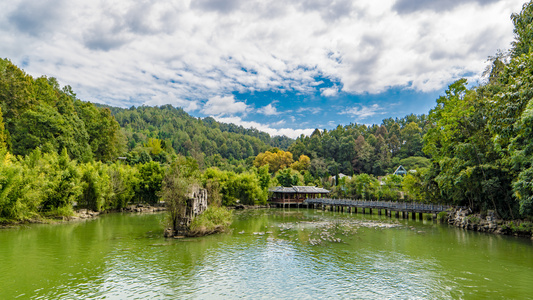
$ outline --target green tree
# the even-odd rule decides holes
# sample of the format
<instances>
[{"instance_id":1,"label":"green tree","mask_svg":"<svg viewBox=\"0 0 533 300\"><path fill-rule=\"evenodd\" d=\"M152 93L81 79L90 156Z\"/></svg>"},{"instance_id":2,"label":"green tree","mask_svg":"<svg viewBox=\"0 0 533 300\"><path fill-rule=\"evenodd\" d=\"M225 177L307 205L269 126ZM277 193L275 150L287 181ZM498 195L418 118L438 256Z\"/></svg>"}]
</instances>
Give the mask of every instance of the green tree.
<instances>
[{"instance_id":1,"label":"green tree","mask_svg":"<svg viewBox=\"0 0 533 300\"><path fill-rule=\"evenodd\" d=\"M138 166L139 185L138 185L136 193L140 202L144 202L154 204L159 202L159 197L158 195L160 191L163 178L165 174L165 170L160 164L156 162L151 161L144 164Z\"/></svg>"},{"instance_id":2,"label":"green tree","mask_svg":"<svg viewBox=\"0 0 533 300\"><path fill-rule=\"evenodd\" d=\"M194 160L180 156L171 165L162 180L161 187L162 185L161 191L156 192L158 197L165 201L169 217L169 224L174 230L178 230L180 226L180 218L184 216L187 206L187 201L189 197L190 190L192 185L197 183L198 177L198 165ZM153 165L158 163L151 162L152 167Z\"/></svg>"},{"instance_id":3,"label":"green tree","mask_svg":"<svg viewBox=\"0 0 533 300\"><path fill-rule=\"evenodd\" d=\"M275 178L280 185L285 187L298 186L302 185L303 181L303 179L300 173L289 168L287 168L277 172Z\"/></svg>"}]
</instances>

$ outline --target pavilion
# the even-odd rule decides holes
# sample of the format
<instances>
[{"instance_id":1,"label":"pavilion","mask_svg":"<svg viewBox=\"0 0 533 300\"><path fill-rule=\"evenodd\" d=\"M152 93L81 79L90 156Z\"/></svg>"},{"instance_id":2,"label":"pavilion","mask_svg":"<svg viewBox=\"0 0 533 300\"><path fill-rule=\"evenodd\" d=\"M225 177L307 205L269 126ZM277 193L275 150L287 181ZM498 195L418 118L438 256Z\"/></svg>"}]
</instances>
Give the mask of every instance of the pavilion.
<instances>
[{"instance_id":1,"label":"pavilion","mask_svg":"<svg viewBox=\"0 0 533 300\"><path fill-rule=\"evenodd\" d=\"M279 186L270 188L269 191L272 194L268 201L272 204L281 204L283 205L288 204L290 207L290 204L295 204L300 205L305 199L312 198L320 198L330 193L330 191L325 189L314 186L301 186L283 187Z\"/></svg>"}]
</instances>

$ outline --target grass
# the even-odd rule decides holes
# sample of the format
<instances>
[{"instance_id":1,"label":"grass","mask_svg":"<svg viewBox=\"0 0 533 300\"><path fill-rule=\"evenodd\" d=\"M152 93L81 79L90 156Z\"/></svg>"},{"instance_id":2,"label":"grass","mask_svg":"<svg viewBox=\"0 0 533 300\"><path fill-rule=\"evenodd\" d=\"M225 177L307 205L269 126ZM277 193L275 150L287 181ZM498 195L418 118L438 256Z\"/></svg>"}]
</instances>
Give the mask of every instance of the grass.
<instances>
[{"instance_id":1,"label":"grass","mask_svg":"<svg viewBox=\"0 0 533 300\"><path fill-rule=\"evenodd\" d=\"M233 212L224 207L211 207L207 208L205 212L195 218L192 222L190 228L190 235L194 236L198 236L221 232L225 231L229 226L232 222Z\"/></svg>"}]
</instances>

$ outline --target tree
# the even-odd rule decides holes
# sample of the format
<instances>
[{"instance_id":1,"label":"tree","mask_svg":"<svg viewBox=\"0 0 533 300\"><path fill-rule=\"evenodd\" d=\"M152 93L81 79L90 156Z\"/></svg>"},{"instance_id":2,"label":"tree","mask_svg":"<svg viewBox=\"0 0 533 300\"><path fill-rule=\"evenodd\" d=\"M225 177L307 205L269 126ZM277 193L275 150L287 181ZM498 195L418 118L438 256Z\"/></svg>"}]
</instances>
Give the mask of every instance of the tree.
<instances>
[{"instance_id":1,"label":"tree","mask_svg":"<svg viewBox=\"0 0 533 300\"><path fill-rule=\"evenodd\" d=\"M288 167L293 163L292 153L287 151L277 150L275 152L267 151L263 153L258 154L254 161L254 166L259 167L263 166L268 164L270 172L274 173L281 169Z\"/></svg>"},{"instance_id":2,"label":"tree","mask_svg":"<svg viewBox=\"0 0 533 300\"><path fill-rule=\"evenodd\" d=\"M533 40L533 4L531 1L524 4L520 13L514 13L511 15L511 19L514 25L513 31L515 35L515 39L512 44L512 48L511 52L513 57L517 57L523 54L529 54L531 51Z\"/></svg>"},{"instance_id":3,"label":"tree","mask_svg":"<svg viewBox=\"0 0 533 300\"><path fill-rule=\"evenodd\" d=\"M494 144L486 142L492 139L488 124L490 114L488 109L493 104L484 97L486 90L482 87L472 90L466 89L466 80L462 79L450 85L445 96L440 97L437 101L437 106L430 111L429 118L432 126L424 137L425 142L424 151L431 156L434 163L432 168L438 168L434 180L438 185L442 199L449 203L460 205L467 205L475 211L493 209L501 216L512 217L515 210L510 192L510 186L511 178L507 168L495 149Z\"/></svg>"},{"instance_id":4,"label":"tree","mask_svg":"<svg viewBox=\"0 0 533 300\"><path fill-rule=\"evenodd\" d=\"M297 186L302 185L303 181L301 174L289 168L285 169L281 170L276 174L275 178L280 185L286 187Z\"/></svg>"},{"instance_id":5,"label":"tree","mask_svg":"<svg viewBox=\"0 0 533 300\"><path fill-rule=\"evenodd\" d=\"M194 160L180 156L172 163L161 182L161 191L156 194L164 201L165 201L169 217L169 224L176 232L180 226L180 220L185 214L191 186L197 182L198 176L198 168L197 164ZM150 165L157 164L151 161Z\"/></svg>"},{"instance_id":6,"label":"tree","mask_svg":"<svg viewBox=\"0 0 533 300\"><path fill-rule=\"evenodd\" d=\"M1 107L0 108L0 153L7 149L7 145L6 143L7 137L5 128L3 118Z\"/></svg>"},{"instance_id":7,"label":"tree","mask_svg":"<svg viewBox=\"0 0 533 300\"><path fill-rule=\"evenodd\" d=\"M309 169L310 165L310 158L307 156L303 154L301 156L300 154L299 160L293 163L290 167L295 170L298 171L304 171Z\"/></svg>"},{"instance_id":8,"label":"tree","mask_svg":"<svg viewBox=\"0 0 533 300\"><path fill-rule=\"evenodd\" d=\"M138 196L140 202L144 202L154 204L159 202L159 193L161 189L162 183L163 178L165 174L165 170L161 166L160 164L156 162L151 161L144 164L139 165L138 169L139 183L136 193Z\"/></svg>"}]
</instances>

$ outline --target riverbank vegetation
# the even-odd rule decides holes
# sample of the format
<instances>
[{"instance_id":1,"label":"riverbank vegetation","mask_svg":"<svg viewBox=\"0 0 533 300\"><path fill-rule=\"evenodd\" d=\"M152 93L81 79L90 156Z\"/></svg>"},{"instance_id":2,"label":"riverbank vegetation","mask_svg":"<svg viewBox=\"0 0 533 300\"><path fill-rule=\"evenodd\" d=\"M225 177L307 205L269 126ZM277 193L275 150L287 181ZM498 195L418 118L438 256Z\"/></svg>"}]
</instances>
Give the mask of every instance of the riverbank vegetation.
<instances>
[{"instance_id":1,"label":"riverbank vegetation","mask_svg":"<svg viewBox=\"0 0 533 300\"><path fill-rule=\"evenodd\" d=\"M301 136L294 140L284 137L272 137L255 129L220 123L211 118L194 118L181 109L170 106L118 108L92 104L78 99L70 86L61 87L55 79L44 76L33 78L6 59L0 60L0 223L17 222L54 217L70 217L78 207L101 211L123 209L129 203L155 203L173 198L165 193L170 189L181 189L193 181L207 189L213 206L266 204L269 186L315 185L330 189L334 197L397 201L416 201L467 206L477 212L494 211L498 217L505 219L531 219L533 215L533 109L533 62L531 24L533 3L527 2L520 13L513 14L515 40L509 52L498 52L490 60L485 83L471 87L464 78L452 83L428 115L409 115L403 118L387 118L380 124L370 126L358 124L340 125L332 130L316 130L309 136ZM183 182L172 182L175 171L195 165L194 175ZM410 171L404 176L391 175L400 164Z\"/></svg>"}]
</instances>

